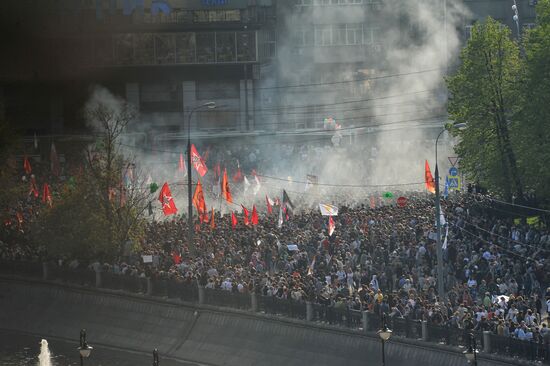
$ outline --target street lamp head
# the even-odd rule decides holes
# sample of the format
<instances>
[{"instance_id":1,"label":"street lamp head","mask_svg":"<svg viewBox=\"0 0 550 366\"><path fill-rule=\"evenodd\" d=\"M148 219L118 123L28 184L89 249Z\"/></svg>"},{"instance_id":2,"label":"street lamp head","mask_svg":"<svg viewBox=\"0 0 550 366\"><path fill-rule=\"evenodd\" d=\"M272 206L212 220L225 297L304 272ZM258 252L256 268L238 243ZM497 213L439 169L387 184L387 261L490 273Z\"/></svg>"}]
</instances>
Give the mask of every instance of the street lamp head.
<instances>
[{"instance_id":1,"label":"street lamp head","mask_svg":"<svg viewBox=\"0 0 550 366\"><path fill-rule=\"evenodd\" d=\"M85 347L81 347L78 349L80 354L83 358L88 358L90 355L93 348L94 347L92 347L88 345L83 346Z\"/></svg>"},{"instance_id":2,"label":"street lamp head","mask_svg":"<svg viewBox=\"0 0 550 366\"><path fill-rule=\"evenodd\" d=\"M464 130L467 126L466 123L456 123L458 124L454 124L453 127L460 130Z\"/></svg>"},{"instance_id":3,"label":"street lamp head","mask_svg":"<svg viewBox=\"0 0 550 366\"><path fill-rule=\"evenodd\" d=\"M518 15L514 15L513 18L513 19L516 23L519 19Z\"/></svg>"},{"instance_id":4,"label":"street lamp head","mask_svg":"<svg viewBox=\"0 0 550 366\"><path fill-rule=\"evenodd\" d=\"M385 326L384 327L384 328L378 331L378 334L380 338L384 341L388 341L392 334L392 331Z\"/></svg>"},{"instance_id":5,"label":"street lamp head","mask_svg":"<svg viewBox=\"0 0 550 366\"><path fill-rule=\"evenodd\" d=\"M203 104L202 103L201 107L207 107L208 109L212 109L216 108L216 103L214 102L208 102Z\"/></svg>"},{"instance_id":6,"label":"street lamp head","mask_svg":"<svg viewBox=\"0 0 550 366\"><path fill-rule=\"evenodd\" d=\"M515 3L513 6L512 4L512 9L513 11L517 11L517 7Z\"/></svg>"}]
</instances>

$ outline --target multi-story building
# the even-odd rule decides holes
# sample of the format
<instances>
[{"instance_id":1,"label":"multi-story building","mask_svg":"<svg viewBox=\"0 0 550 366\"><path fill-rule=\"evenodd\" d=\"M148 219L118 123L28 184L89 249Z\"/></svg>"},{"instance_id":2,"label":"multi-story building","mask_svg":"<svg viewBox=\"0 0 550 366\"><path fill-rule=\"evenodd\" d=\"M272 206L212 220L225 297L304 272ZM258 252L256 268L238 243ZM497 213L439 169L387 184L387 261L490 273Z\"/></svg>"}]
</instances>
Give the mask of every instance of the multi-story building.
<instances>
[{"instance_id":1,"label":"multi-story building","mask_svg":"<svg viewBox=\"0 0 550 366\"><path fill-rule=\"evenodd\" d=\"M223 129L244 131L254 129L255 90L259 64L270 61L275 51L272 37L275 17L274 7L271 0L166 0L78 0L64 1L45 0L37 2L3 1L0 5L4 57L0 62L0 114L28 132L49 133L68 133L82 130L83 124L80 112L94 85L101 85L135 105L139 111L140 123L154 129L155 133L178 132L183 129L188 113L196 106L209 101L217 102L219 109L194 112L192 120L193 129Z\"/></svg>"},{"instance_id":2,"label":"multi-story building","mask_svg":"<svg viewBox=\"0 0 550 366\"><path fill-rule=\"evenodd\" d=\"M147 127L154 126L155 133L181 133L191 108L207 101L215 101L220 108L193 113L192 126L194 131L230 130L237 131L316 129L325 125L325 119L332 117L343 126L361 126L367 121L392 122L392 117L368 105L407 88L381 76L392 74L403 74L429 68L431 62L420 57L408 59L395 50L416 50L433 35L457 29L464 41L473 22L490 15L516 30L512 8L514 0L463 0L470 12L458 21L427 32L421 25L423 7L430 7L432 16L445 25L446 7L454 4L449 0L426 0L415 2L403 0L71 0L13 1L0 1L1 33L4 57L0 58L0 118L6 118L31 133L71 133L83 129L81 110L93 85L102 85L135 105L140 113L140 122ZM431 98L443 102L446 95L443 88L437 92L399 102L423 104L424 110L416 111L419 119L442 115L441 103L423 103ZM519 13L519 30L533 25L535 0L516 0ZM394 104L390 113L408 112L408 108ZM444 53L445 41L434 44ZM353 104L358 100L365 100L363 104Z\"/></svg>"}]
</instances>

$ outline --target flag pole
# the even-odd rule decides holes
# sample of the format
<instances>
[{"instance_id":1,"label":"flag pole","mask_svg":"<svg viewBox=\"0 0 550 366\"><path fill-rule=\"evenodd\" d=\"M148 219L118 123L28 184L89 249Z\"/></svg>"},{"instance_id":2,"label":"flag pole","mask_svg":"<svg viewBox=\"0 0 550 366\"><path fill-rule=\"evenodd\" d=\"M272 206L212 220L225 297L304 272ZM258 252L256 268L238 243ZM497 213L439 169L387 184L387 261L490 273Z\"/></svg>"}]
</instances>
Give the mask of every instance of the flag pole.
<instances>
[{"instance_id":1,"label":"flag pole","mask_svg":"<svg viewBox=\"0 0 550 366\"><path fill-rule=\"evenodd\" d=\"M215 102L208 102L201 105L192 108L188 116L187 133L187 162L188 184L188 219L187 217L188 225L188 245L190 253L194 255L194 237L193 214L192 195L193 197L192 188L192 180L191 173L192 175L191 164L191 140L190 136L191 130L191 119L194 112L202 108L206 107L211 109L216 107Z\"/></svg>"}]
</instances>

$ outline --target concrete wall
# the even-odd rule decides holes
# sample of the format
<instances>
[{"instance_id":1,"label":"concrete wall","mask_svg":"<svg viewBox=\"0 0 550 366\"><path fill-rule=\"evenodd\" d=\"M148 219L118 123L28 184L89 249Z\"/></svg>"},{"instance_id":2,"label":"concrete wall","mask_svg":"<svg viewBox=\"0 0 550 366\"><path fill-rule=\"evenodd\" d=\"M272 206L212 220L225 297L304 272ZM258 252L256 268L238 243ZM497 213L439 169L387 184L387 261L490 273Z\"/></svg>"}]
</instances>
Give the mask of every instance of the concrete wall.
<instances>
[{"instance_id":1,"label":"concrete wall","mask_svg":"<svg viewBox=\"0 0 550 366\"><path fill-rule=\"evenodd\" d=\"M215 365L239 366L254 365L284 366L301 365L381 365L381 344L375 334L370 336L357 332L271 317L260 314L217 309L212 307L194 307L180 303L112 293L36 282L0 279L0 329L23 331L46 337L50 336L77 341L80 328L87 328L88 342L98 350L103 345L133 350L148 351L158 347L161 355ZM460 366L466 365L466 360L459 351L445 346L427 345L418 341L393 338L386 346L386 365L424 366L431 365ZM481 359L478 365L518 365L522 363Z\"/></svg>"}]
</instances>

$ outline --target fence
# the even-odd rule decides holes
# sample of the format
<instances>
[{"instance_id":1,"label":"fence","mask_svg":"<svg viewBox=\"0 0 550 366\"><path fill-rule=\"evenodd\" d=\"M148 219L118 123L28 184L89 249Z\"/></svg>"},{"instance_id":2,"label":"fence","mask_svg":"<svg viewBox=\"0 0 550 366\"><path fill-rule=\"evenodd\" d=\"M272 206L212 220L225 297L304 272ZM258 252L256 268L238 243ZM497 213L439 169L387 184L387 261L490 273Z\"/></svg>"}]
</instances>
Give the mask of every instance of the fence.
<instances>
[{"instance_id":1,"label":"fence","mask_svg":"<svg viewBox=\"0 0 550 366\"><path fill-rule=\"evenodd\" d=\"M0 261L0 274L14 275L56 281L90 287L96 287L174 299L180 299L187 302L212 305L237 309L262 312L268 314L318 322L372 333L382 328L382 317L372 312L351 309L343 304L329 305L260 295L253 293L244 293L215 289L206 289L194 282L162 278L147 278L81 269L73 269L66 267L59 267L51 263L8 261ZM550 364L550 346L547 340L543 342L524 341L516 338L499 336L488 332L468 332L464 330L444 325L430 324L409 318L387 316L386 321L394 336L425 340L429 342L464 347L468 345L470 334L474 335L478 347L483 350L508 356Z\"/></svg>"}]
</instances>

